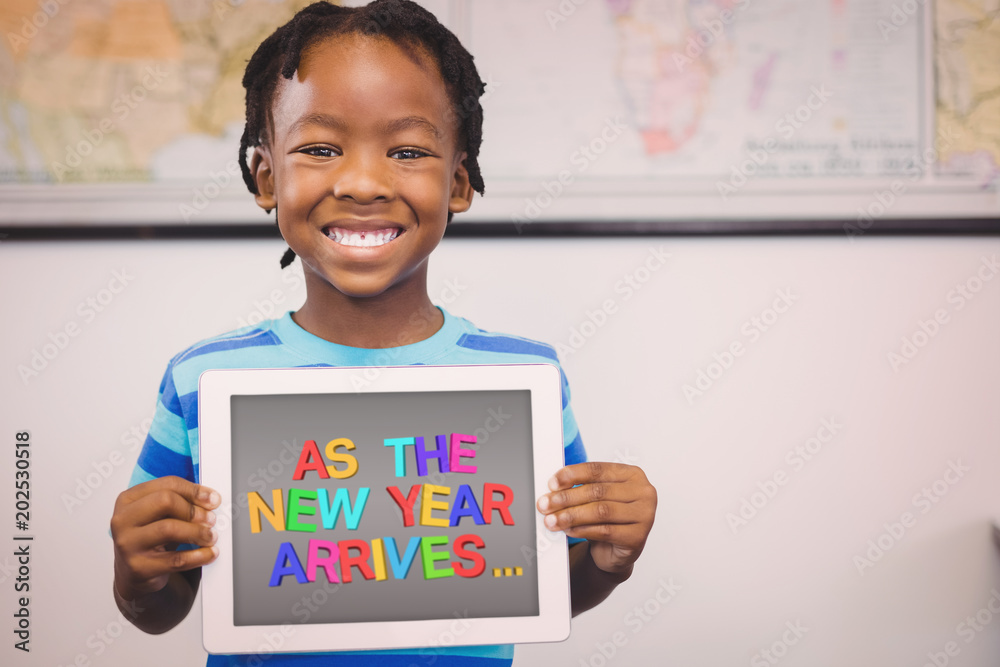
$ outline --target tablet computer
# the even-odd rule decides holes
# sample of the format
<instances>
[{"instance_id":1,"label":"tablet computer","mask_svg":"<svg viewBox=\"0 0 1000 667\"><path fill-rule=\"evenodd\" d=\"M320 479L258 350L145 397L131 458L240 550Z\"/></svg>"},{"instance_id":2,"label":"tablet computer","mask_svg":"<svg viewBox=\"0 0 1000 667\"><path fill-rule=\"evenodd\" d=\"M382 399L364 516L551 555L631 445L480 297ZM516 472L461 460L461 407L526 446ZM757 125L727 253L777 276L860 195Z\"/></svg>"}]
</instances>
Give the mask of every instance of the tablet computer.
<instances>
[{"instance_id":1,"label":"tablet computer","mask_svg":"<svg viewBox=\"0 0 1000 667\"><path fill-rule=\"evenodd\" d=\"M550 364L205 370L199 381L200 478L223 497L217 516L219 558L203 568L203 641L209 653L296 652L429 647L442 644L488 644L560 641L568 637L571 617L566 536L546 530L534 503L547 489L547 480L564 464L560 372Z\"/></svg>"}]
</instances>

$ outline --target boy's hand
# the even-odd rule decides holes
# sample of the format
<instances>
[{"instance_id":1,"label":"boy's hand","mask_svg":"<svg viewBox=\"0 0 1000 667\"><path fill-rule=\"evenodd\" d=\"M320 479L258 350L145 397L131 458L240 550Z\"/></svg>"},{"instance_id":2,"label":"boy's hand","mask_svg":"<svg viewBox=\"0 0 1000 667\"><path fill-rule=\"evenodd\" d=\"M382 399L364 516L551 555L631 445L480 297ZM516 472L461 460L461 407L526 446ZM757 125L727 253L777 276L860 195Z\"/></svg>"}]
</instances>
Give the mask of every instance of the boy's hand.
<instances>
[{"instance_id":1,"label":"boy's hand","mask_svg":"<svg viewBox=\"0 0 1000 667\"><path fill-rule=\"evenodd\" d=\"M657 499L656 491L640 468L625 464L598 462L589 462L562 467L548 483L553 492L539 498L537 505L549 530L562 530L569 536L588 539L591 556L599 569L612 573L629 572L642 550L653 523Z\"/></svg>"},{"instance_id":2,"label":"boy's hand","mask_svg":"<svg viewBox=\"0 0 1000 667\"><path fill-rule=\"evenodd\" d=\"M115 586L119 595L128 600L164 589L172 573L188 570L210 563L217 557L215 515L210 510L218 507L220 500L218 492L175 476L168 476L139 484L121 493L116 502L111 522L115 553ZM197 549L177 551L176 547L180 542L201 545Z\"/></svg>"}]
</instances>

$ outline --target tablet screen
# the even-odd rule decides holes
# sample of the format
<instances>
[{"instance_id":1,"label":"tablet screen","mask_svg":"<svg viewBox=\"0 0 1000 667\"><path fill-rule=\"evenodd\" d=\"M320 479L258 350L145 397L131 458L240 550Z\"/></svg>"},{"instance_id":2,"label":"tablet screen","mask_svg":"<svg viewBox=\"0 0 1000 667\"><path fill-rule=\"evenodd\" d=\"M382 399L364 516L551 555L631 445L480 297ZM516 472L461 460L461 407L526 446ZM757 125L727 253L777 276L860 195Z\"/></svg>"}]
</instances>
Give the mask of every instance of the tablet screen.
<instances>
[{"instance_id":1,"label":"tablet screen","mask_svg":"<svg viewBox=\"0 0 1000 667\"><path fill-rule=\"evenodd\" d=\"M531 429L531 390L253 395L231 396L233 527L233 613L236 626L393 621L528 616L539 615Z\"/></svg>"}]
</instances>

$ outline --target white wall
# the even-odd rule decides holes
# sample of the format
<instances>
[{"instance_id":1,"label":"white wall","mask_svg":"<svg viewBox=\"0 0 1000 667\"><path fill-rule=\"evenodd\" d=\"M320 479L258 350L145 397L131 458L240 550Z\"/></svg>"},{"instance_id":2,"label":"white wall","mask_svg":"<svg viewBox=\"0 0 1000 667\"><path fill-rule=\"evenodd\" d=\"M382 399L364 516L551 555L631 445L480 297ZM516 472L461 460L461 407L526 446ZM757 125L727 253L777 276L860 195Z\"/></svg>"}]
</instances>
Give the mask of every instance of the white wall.
<instances>
[{"instance_id":1,"label":"white wall","mask_svg":"<svg viewBox=\"0 0 1000 667\"><path fill-rule=\"evenodd\" d=\"M457 281L462 293L446 307L483 327L563 344L607 298L617 309L575 353L562 355L585 443L592 459L624 458L644 468L660 493L656 525L634 576L600 607L576 619L568 643L519 647L515 665L773 665L755 654L781 640L789 622L809 629L779 660L782 665L920 666L955 641L951 666L983 667L1000 663L1000 616L987 608L1000 609L1000 550L992 542L991 526L1000 514L1000 280L989 280L961 309L948 292L984 272L982 258L1000 257L1000 238L828 238L449 239L431 261L431 295ZM116 496L125 486L138 453L127 436L150 416L167 359L195 340L236 327L277 290L281 312L303 302L302 284L282 278L277 262L285 246L275 241L131 241L127 242L0 243L0 306L6 318L0 392L1 480L13 480L12 434L30 428L33 438L32 653L14 652L9 628L0 660L6 664L69 665L80 656L92 665L202 665L200 602L185 622L166 636L151 637L122 622L111 597L112 547L106 530ZM916 520L882 558L860 573L854 559L907 510ZM894 369L886 358L941 308L948 319L911 361ZM788 480L735 535L726 516L780 471ZM746 351L691 403L681 390L736 340ZM16 369L71 322L80 329L37 376L22 382ZM740 331L744 324L770 307L778 290L790 290L796 300L755 342ZM614 287L660 246L672 255L630 299ZM825 419L843 425L812 459L797 469L785 454L815 435ZM958 461L968 468L925 514L913 499ZM117 269L134 277L91 322L77 304L100 295ZM0 567L4 628L11 627L13 548L3 548ZM97 466L111 475L71 512L62 502ZM665 606L654 597L663 580L681 587ZM978 613L986 625L976 632L964 620ZM13 521L12 491L6 491L5 515Z\"/></svg>"}]
</instances>

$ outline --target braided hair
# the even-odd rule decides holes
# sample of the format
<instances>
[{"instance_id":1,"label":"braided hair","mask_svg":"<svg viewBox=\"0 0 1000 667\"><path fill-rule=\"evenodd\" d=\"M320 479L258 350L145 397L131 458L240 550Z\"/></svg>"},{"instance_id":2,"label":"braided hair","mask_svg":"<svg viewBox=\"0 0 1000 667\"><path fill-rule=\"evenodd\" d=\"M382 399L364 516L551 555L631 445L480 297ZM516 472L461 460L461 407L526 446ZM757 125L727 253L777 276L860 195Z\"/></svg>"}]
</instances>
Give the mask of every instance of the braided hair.
<instances>
[{"instance_id":1,"label":"braided hair","mask_svg":"<svg viewBox=\"0 0 1000 667\"><path fill-rule=\"evenodd\" d=\"M245 158L249 148L269 144L272 125L271 108L278 82L278 74L290 81L298 67L303 51L324 38L350 34L386 37L411 54L417 49L423 49L433 57L444 81L451 103L451 111L458 124L458 149L467 152L465 163L472 189L484 194L484 185L478 161L482 135L483 112L479 99L486 87L479 76L471 55L461 44L455 35L439 22L433 14L410 0L376 0L363 7L341 7L322 0L305 7L261 43L247 64L242 83L246 91L246 125L241 139L239 161L244 181L252 195L260 194ZM295 252L290 247L279 262L283 269L294 260Z\"/></svg>"}]
</instances>

